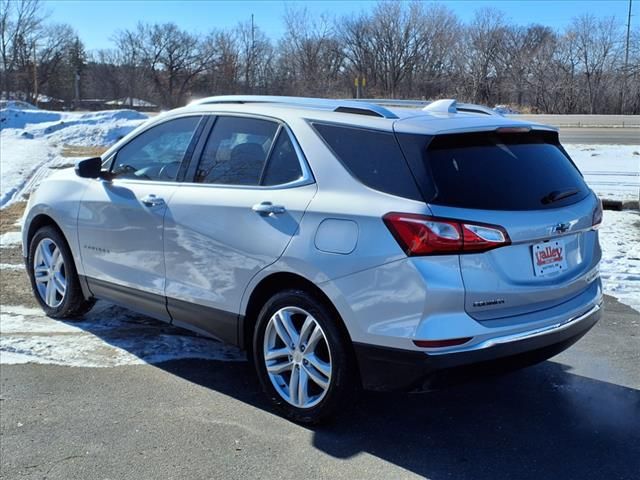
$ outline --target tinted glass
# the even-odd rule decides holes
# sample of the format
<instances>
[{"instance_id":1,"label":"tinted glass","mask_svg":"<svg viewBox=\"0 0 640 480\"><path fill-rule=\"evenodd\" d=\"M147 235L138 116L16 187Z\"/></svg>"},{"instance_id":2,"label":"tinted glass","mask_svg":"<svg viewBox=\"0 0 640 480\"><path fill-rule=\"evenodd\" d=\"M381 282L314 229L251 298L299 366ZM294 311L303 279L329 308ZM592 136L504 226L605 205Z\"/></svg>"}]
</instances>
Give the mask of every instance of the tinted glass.
<instances>
[{"instance_id":1,"label":"tinted glass","mask_svg":"<svg viewBox=\"0 0 640 480\"><path fill-rule=\"evenodd\" d=\"M426 157L437 193L431 203L458 207L497 210L532 210L558 207L575 203L586 197L589 191L577 169L555 141L555 133L534 132L501 134L482 132L482 133L436 136L427 150Z\"/></svg>"},{"instance_id":2,"label":"tinted glass","mask_svg":"<svg viewBox=\"0 0 640 480\"><path fill-rule=\"evenodd\" d=\"M191 143L201 117L186 117L168 121L145 131L125 145L117 152L111 172L118 178L170 181L176 179L180 166Z\"/></svg>"},{"instance_id":3,"label":"tinted glass","mask_svg":"<svg viewBox=\"0 0 640 480\"><path fill-rule=\"evenodd\" d=\"M314 127L341 162L354 177L367 186L376 190L402 197L418 200L422 200L416 184L393 133L316 123Z\"/></svg>"},{"instance_id":4,"label":"tinted glass","mask_svg":"<svg viewBox=\"0 0 640 480\"><path fill-rule=\"evenodd\" d=\"M301 169L299 160L288 133L283 129L278 136L278 139L270 155L268 163L263 176L262 184L267 186L280 185L292 182L301 178L303 174Z\"/></svg>"},{"instance_id":5,"label":"tinted glass","mask_svg":"<svg viewBox=\"0 0 640 480\"><path fill-rule=\"evenodd\" d=\"M277 123L265 120L237 117L223 117L217 119L206 145L196 175L195 181L201 183L237 185L259 185L263 169L278 127Z\"/></svg>"}]
</instances>

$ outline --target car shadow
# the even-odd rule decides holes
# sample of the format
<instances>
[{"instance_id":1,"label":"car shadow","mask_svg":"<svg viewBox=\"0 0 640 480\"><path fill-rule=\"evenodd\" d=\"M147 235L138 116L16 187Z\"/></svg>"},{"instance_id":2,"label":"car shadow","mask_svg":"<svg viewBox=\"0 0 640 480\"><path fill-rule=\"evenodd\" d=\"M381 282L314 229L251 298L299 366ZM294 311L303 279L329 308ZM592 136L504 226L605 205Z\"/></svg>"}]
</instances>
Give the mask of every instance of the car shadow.
<instances>
[{"instance_id":1,"label":"car shadow","mask_svg":"<svg viewBox=\"0 0 640 480\"><path fill-rule=\"evenodd\" d=\"M486 479L509 478L526 479L559 478L636 479L640 470L640 390L574 374L570 366L551 360L529 368L500 376L491 377L423 394L383 393L364 392L355 408L328 425L313 427L313 447L335 458L347 459L363 453L374 455L403 469L431 479ZM154 366L183 379L223 394L267 412L273 412L248 363L239 358L232 362L194 358L163 361ZM99 317L87 319L74 325L90 332L111 344L143 358L130 341L112 333L99 323ZM160 323L161 335L194 336L186 331ZM129 325L138 321L146 328L152 326L153 320L133 314L125 320ZM218 348L219 343L211 340L211 348Z\"/></svg>"},{"instance_id":2,"label":"car shadow","mask_svg":"<svg viewBox=\"0 0 640 480\"><path fill-rule=\"evenodd\" d=\"M347 459L362 453L373 455L404 469L431 479L469 478L478 479L514 478L521 479L560 478L636 479L640 470L640 391L572 374L570 367L553 361L547 361L539 365L513 373L423 394L382 393L364 392L355 409L329 425L312 428L314 447L336 458ZM159 368L185 379L265 410L271 411L247 363L233 365L210 361L182 360L157 364Z\"/></svg>"}]
</instances>

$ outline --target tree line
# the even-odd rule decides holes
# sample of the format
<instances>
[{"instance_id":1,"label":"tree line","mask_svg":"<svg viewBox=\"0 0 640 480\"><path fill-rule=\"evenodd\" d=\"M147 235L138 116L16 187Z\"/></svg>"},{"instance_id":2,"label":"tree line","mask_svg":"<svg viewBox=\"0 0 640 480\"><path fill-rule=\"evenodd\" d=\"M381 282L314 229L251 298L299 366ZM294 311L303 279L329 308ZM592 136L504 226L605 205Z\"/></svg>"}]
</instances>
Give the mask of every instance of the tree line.
<instances>
[{"instance_id":1,"label":"tree line","mask_svg":"<svg viewBox=\"0 0 640 480\"><path fill-rule=\"evenodd\" d=\"M538 24L523 26L511 24L500 10L478 9L471 21L464 23L444 5L382 1L366 12L345 17L313 16L303 7L287 7L283 16L284 34L278 39L269 38L251 17L230 29L217 29L204 33L194 33L174 23L139 23L134 29L114 30L112 48L88 52L72 26L48 22L40 0L0 0L1 89L35 103L36 95L47 95L72 105L74 100L94 98L105 99L140 98L170 109L205 95L248 94L417 99L451 98L486 105L509 104L525 111L544 113L640 113L640 29L634 28L627 43L626 28L613 18L597 18L589 14L577 17L562 31Z\"/></svg>"}]
</instances>

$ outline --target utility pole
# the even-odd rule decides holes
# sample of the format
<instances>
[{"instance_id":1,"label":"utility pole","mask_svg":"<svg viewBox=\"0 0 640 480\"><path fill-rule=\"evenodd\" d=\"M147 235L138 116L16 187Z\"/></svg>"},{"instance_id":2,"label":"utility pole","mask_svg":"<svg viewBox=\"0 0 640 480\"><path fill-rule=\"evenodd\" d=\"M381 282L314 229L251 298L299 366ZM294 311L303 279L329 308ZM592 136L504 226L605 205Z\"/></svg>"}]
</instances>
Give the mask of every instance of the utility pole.
<instances>
[{"instance_id":1,"label":"utility pole","mask_svg":"<svg viewBox=\"0 0 640 480\"><path fill-rule=\"evenodd\" d=\"M251 78L250 83L250 93L253 93L254 83L254 73L255 51L255 32L254 19L254 15L252 12L251 17L251 44L250 67L250 74Z\"/></svg>"},{"instance_id":2,"label":"utility pole","mask_svg":"<svg viewBox=\"0 0 640 480\"><path fill-rule=\"evenodd\" d=\"M77 107L80 103L80 73L76 70L74 77L74 101Z\"/></svg>"},{"instance_id":3,"label":"utility pole","mask_svg":"<svg viewBox=\"0 0 640 480\"><path fill-rule=\"evenodd\" d=\"M38 89L37 70L36 47L36 43L34 40L33 45L33 71L34 93L34 103L37 108L38 106Z\"/></svg>"},{"instance_id":4,"label":"utility pole","mask_svg":"<svg viewBox=\"0 0 640 480\"><path fill-rule=\"evenodd\" d=\"M629 0L628 18L627 27L626 37L625 58L623 72L623 86L621 96L621 102L620 113L623 114L625 106L625 98L627 86L628 66L628 62L630 39L630 32L632 5L632 0Z\"/></svg>"}]
</instances>

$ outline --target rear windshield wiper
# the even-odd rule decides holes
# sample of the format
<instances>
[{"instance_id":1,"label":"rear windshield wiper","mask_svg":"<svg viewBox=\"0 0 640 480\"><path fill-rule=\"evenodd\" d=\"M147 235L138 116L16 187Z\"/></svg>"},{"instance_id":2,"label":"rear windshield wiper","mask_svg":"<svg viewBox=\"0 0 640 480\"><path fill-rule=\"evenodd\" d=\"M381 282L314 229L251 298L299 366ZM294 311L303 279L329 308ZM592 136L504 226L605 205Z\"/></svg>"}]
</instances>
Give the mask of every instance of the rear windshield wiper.
<instances>
[{"instance_id":1,"label":"rear windshield wiper","mask_svg":"<svg viewBox=\"0 0 640 480\"><path fill-rule=\"evenodd\" d=\"M569 189L562 191L553 191L548 194L541 199L541 203L546 205L574 195L579 193L579 189Z\"/></svg>"}]
</instances>

